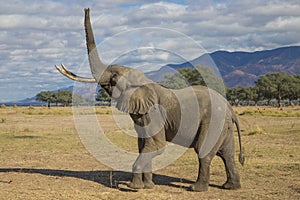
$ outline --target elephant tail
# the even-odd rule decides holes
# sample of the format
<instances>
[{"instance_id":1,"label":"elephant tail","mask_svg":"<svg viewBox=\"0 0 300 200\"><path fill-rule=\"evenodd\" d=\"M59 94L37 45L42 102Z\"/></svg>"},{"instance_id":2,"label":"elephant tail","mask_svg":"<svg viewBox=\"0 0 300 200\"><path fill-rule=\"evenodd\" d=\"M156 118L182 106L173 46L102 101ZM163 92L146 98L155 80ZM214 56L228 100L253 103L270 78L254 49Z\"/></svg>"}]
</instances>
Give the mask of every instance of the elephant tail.
<instances>
[{"instance_id":1,"label":"elephant tail","mask_svg":"<svg viewBox=\"0 0 300 200\"><path fill-rule=\"evenodd\" d=\"M231 113L233 114L232 119L234 123L236 126L238 134L238 138L240 151L239 156L239 161L243 167L245 160L245 159L243 155L242 143L241 138L241 134L239 122L235 114L236 113Z\"/></svg>"}]
</instances>

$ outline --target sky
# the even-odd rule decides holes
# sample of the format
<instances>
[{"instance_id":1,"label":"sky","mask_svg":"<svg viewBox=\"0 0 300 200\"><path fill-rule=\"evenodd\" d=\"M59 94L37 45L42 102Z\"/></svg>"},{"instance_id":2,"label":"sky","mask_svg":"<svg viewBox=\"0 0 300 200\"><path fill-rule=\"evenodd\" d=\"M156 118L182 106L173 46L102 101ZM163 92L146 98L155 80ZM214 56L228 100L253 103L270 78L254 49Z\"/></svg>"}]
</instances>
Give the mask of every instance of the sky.
<instances>
[{"instance_id":1,"label":"sky","mask_svg":"<svg viewBox=\"0 0 300 200\"><path fill-rule=\"evenodd\" d=\"M114 63L130 65L145 71L150 70L149 65L157 66L169 63L176 63L195 58L206 52L213 52L218 50L237 51L254 51L278 48L284 46L300 45L300 0L240 0L171 0L167 1L145 0L93 0L89 1L69 0L0 0L0 102L15 101L34 96L40 91L55 90L69 86L74 83L57 72L54 65L64 63L71 70L83 76L91 76L89 71L83 23L84 8L91 7L91 19L98 48L102 60L109 64Z\"/></svg>"}]
</instances>

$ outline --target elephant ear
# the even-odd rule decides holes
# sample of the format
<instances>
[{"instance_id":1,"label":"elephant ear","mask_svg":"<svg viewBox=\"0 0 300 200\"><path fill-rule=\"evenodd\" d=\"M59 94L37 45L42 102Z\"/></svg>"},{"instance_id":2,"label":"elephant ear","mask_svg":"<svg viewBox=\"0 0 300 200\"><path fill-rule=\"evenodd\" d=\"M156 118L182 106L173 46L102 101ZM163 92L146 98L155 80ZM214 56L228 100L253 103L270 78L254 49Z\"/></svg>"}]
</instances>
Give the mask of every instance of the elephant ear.
<instances>
[{"instance_id":1,"label":"elephant ear","mask_svg":"<svg viewBox=\"0 0 300 200\"><path fill-rule=\"evenodd\" d=\"M149 79L148 79L142 71L135 69L130 69L125 75L124 73L122 78L125 78L127 82L130 87L136 87L145 85L154 82Z\"/></svg>"},{"instance_id":2,"label":"elephant ear","mask_svg":"<svg viewBox=\"0 0 300 200\"><path fill-rule=\"evenodd\" d=\"M122 92L122 95L118 98L116 106L119 110L127 113L134 114L143 114L141 115L148 113L148 112L153 105L157 104L157 97L153 87L153 84L149 84L138 87L133 87Z\"/></svg>"}]
</instances>

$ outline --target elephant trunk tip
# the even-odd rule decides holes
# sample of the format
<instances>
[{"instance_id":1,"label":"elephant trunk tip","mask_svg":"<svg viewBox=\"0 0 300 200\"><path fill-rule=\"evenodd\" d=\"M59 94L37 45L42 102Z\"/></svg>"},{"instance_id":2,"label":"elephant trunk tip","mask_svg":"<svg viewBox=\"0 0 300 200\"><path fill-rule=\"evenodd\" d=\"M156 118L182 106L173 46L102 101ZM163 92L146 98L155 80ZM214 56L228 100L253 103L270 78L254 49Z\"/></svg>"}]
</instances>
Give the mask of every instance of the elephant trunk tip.
<instances>
[{"instance_id":1,"label":"elephant trunk tip","mask_svg":"<svg viewBox=\"0 0 300 200\"><path fill-rule=\"evenodd\" d=\"M245 159L242 153L240 153L239 156L239 161L242 166L244 166Z\"/></svg>"}]
</instances>

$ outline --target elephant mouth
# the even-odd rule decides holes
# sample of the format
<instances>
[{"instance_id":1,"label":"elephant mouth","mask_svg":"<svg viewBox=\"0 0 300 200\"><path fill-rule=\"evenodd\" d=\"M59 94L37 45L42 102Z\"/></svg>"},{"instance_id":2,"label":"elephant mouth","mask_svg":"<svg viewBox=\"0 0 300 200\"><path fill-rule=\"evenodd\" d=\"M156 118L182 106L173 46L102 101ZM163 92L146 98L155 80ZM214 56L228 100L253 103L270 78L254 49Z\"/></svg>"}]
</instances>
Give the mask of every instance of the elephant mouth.
<instances>
[{"instance_id":1,"label":"elephant mouth","mask_svg":"<svg viewBox=\"0 0 300 200\"><path fill-rule=\"evenodd\" d=\"M112 88L110 84L101 84L102 89L104 89L111 97L112 93Z\"/></svg>"},{"instance_id":2,"label":"elephant mouth","mask_svg":"<svg viewBox=\"0 0 300 200\"><path fill-rule=\"evenodd\" d=\"M121 93L121 92L118 87L115 86L110 84L103 84L105 85L101 85L102 89L104 89L109 95L110 96L114 99L118 99L120 97Z\"/></svg>"}]
</instances>

